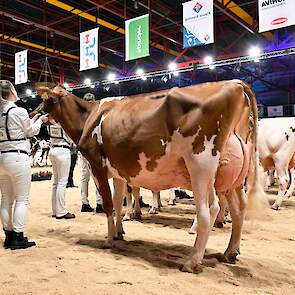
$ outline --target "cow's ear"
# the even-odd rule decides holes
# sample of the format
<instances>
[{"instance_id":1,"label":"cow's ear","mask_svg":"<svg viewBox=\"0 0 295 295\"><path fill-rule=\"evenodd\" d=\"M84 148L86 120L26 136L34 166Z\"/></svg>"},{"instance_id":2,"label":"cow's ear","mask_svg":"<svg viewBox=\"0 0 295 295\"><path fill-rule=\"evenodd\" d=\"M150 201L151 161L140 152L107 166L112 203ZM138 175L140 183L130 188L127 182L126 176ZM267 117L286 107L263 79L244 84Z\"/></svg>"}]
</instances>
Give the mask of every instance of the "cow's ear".
<instances>
[{"instance_id":1,"label":"cow's ear","mask_svg":"<svg viewBox=\"0 0 295 295\"><path fill-rule=\"evenodd\" d=\"M45 86L36 86L36 90L37 92L41 97L44 101L49 99L51 98L58 99L60 96L61 95L52 91L52 90Z\"/></svg>"}]
</instances>

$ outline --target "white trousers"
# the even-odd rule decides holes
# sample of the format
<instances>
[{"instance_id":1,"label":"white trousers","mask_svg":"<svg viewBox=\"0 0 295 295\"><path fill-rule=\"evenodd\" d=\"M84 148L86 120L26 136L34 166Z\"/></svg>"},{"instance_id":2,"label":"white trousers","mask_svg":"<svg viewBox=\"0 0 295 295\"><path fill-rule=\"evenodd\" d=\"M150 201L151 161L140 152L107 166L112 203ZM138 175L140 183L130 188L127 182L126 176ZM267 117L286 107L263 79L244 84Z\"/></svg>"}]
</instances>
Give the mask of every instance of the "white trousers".
<instances>
[{"instance_id":1,"label":"white trousers","mask_svg":"<svg viewBox=\"0 0 295 295\"><path fill-rule=\"evenodd\" d=\"M89 182L90 180L91 170L87 160L81 155L81 196L82 204L89 204L88 191ZM96 190L96 203L102 205L102 198L97 189Z\"/></svg>"},{"instance_id":2,"label":"white trousers","mask_svg":"<svg viewBox=\"0 0 295 295\"><path fill-rule=\"evenodd\" d=\"M58 217L60 217L68 213L68 211L66 208L65 199L66 187L69 174L71 161L71 157L70 150L65 148L55 147L50 149L49 153L49 157L52 164L53 174L54 179L52 189L52 213Z\"/></svg>"},{"instance_id":3,"label":"white trousers","mask_svg":"<svg viewBox=\"0 0 295 295\"><path fill-rule=\"evenodd\" d=\"M4 154L0 154L0 186L2 197L1 201L0 214L3 227L6 230L13 230L16 232L23 232L26 221L29 195L31 184L31 169L29 155L18 153L6 153ZM14 204L14 211L12 209Z\"/></svg>"}]
</instances>

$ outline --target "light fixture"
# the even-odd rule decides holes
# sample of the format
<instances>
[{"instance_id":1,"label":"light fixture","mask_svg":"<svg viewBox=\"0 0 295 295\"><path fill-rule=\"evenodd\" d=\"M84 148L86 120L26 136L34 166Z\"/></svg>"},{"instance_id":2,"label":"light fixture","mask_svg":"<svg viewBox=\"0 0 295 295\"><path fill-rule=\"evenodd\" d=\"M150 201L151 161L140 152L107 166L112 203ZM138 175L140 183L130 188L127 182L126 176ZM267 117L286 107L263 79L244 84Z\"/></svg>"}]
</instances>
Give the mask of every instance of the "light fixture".
<instances>
[{"instance_id":1,"label":"light fixture","mask_svg":"<svg viewBox=\"0 0 295 295\"><path fill-rule=\"evenodd\" d=\"M114 81L116 79L116 75L113 73L109 73L107 77L108 80L110 81Z\"/></svg>"},{"instance_id":2,"label":"light fixture","mask_svg":"<svg viewBox=\"0 0 295 295\"><path fill-rule=\"evenodd\" d=\"M94 89L96 87L94 86L96 85L92 84L91 83L90 88Z\"/></svg>"},{"instance_id":3,"label":"light fixture","mask_svg":"<svg viewBox=\"0 0 295 295\"><path fill-rule=\"evenodd\" d=\"M66 82L62 85L66 88L69 88L69 84Z\"/></svg>"},{"instance_id":4,"label":"light fixture","mask_svg":"<svg viewBox=\"0 0 295 295\"><path fill-rule=\"evenodd\" d=\"M11 19L18 22L26 25L30 25L30 23L26 21L15 17L11 17Z\"/></svg>"},{"instance_id":5,"label":"light fixture","mask_svg":"<svg viewBox=\"0 0 295 295\"><path fill-rule=\"evenodd\" d=\"M118 84L119 84L119 81L117 80L113 83Z\"/></svg>"},{"instance_id":6,"label":"light fixture","mask_svg":"<svg viewBox=\"0 0 295 295\"><path fill-rule=\"evenodd\" d=\"M210 70L214 70L216 68L215 65L211 64L210 63L209 68Z\"/></svg>"},{"instance_id":7,"label":"light fixture","mask_svg":"<svg viewBox=\"0 0 295 295\"><path fill-rule=\"evenodd\" d=\"M209 65L213 63L213 57L211 56L206 56L204 59L204 63Z\"/></svg>"},{"instance_id":8,"label":"light fixture","mask_svg":"<svg viewBox=\"0 0 295 295\"><path fill-rule=\"evenodd\" d=\"M84 84L89 85L91 84L91 79L87 78L84 80Z\"/></svg>"},{"instance_id":9,"label":"light fixture","mask_svg":"<svg viewBox=\"0 0 295 295\"><path fill-rule=\"evenodd\" d=\"M31 95L32 94L32 90L30 89L26 89L26 93L27 95Z\"/></svg>"},{"instance_id":10,"label":"light fixture","mask_svg":"<svg viewBox=\"0 0 295 295\"><path fill-rule=\"evenodd\" d=\"M37 96L34 94L30 97L35 98Z\"/></svg>"},{"instance_id":11,"label":"light fixture","mask_svg":"<svg viewBox=\"0 0 295 295\"><path fill-rule=\"evenodd\" d=\"M144 75L141 79L145 81L146 79L147 81L147 77L145 76Z\"/></svg>"},{"instance_id":12,"label":"light fixture","mask_svg":"<svg viewBox=\"0 0 295 295\"><path fill-rule=\"evenodd\" d=\"M178 71L174 71L173 74L173 76L178 77L179 76L179 72Z\"/></svg>"},{"instance_id":13,"label":"light fixture","mask_svg":"<svg viewBox=\"0 0 295 295\"><path fill-rule=\"evenodd\" d=\"M168 68L169 70L174 71L177 69L177 64L175 62L171 62L170 64L169 62Z\"/></svg>"},{"instance_id":14,"label":"light fixture","mask_svg":"<svg viewBox=\"0 0 295 295\"><path fill-rule=\"evenodd\" d=\"M141 76L144 74L144 70L140 68L138 70L137 68L136 75Z\"/></svg>"},{"instance_id":15,"label":"light fixture","mask_svg":"<svg viewBox=\"0 0 295 295\"><path fill-rule=\"evenodd\" d=\"M249 50L248 54L249 54L250 57L254 58L254 62L259 62L259 57L261 53L261 51L259 47L257 46L252 46Z\"/></svg>"}]
</instances>

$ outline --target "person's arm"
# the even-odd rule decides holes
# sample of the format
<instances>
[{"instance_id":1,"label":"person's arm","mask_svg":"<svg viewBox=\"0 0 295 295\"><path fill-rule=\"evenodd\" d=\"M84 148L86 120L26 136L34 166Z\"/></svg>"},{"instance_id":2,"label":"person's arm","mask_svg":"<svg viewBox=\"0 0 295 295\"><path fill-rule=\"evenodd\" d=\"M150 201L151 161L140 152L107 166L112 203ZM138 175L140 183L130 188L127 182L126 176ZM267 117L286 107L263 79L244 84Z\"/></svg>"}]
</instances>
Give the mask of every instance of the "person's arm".
<instances>
[{"instance_id":1,"label":"person's arm","mask_svg":"<svg viewBox=\"0 0 295 295\"><path fill-rule=\"evenodd\" d=\"M23 131L27 137L31 137L38 134L40 131L41 126L44 120L45 122L46 120L44 115L39 117L39 118L34 121L29 118L28 112L24 109L19 107L19 108L14 109L11 111L11 115L15 121L18 121L19 125L22 127Z\"/></svg>"}]
</instances>

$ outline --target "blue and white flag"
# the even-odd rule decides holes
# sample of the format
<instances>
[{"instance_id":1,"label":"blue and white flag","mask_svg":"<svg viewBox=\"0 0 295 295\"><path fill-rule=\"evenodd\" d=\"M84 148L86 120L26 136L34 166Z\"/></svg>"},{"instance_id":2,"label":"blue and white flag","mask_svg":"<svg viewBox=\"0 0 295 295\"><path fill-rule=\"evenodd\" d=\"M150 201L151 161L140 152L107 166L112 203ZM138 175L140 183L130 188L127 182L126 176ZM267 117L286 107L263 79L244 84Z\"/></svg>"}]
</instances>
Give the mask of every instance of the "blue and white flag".
<instances>
[{"instance_id":1,"label":"blue and white flag","mask_svg":"<svg viewBox=\"0 0 295 295\"><path fill-rule=\"evenodd\" d=\"M183 48L187 48L191 47L204 45L214 43L214 30L213 7L213 0L195 0L183 3Z\"/></svg>"},{"instance_id":2,"label":"blue and white flag","mask_svg":"<svg viewBox=\"0 0 295 295\"><path fill-rule=\"evenodd\" d=\"M96 68L97 68L99 64L98 47L98 31L99 27L94 29L90 30L80 33L80 71Z\"/></svg>"},{"instance_id":3,"label":"blue and white flag","mask_svg":"<svg viewBox=\"0 0 295 295\"><path fill-rule=\"evenodd\" d=\"M22 50L24 51L17 52L15 55L15 82L16 86L18 84L26 83L28 80L27 61L27 56L28 50Z\"/></svg>"}]
</instances>

